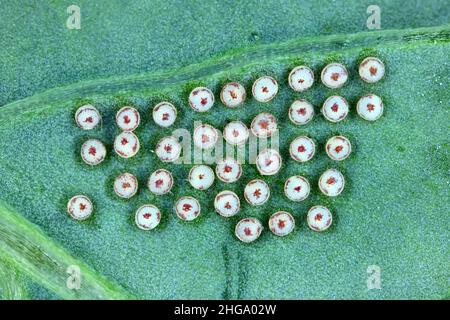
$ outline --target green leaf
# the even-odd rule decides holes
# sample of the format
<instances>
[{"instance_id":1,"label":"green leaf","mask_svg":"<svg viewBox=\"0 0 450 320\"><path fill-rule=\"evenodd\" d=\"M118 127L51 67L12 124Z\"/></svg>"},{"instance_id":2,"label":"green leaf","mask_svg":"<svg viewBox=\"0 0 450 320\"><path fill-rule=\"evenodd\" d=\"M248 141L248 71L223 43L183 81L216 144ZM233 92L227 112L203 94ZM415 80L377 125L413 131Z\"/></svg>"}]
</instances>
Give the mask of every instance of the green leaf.
<instances>
[{"instance_id":1,"label":"green leaf","mask_svg":"<svg viewBox=\"0 0 450 320\"><path fill-rule=\"evenodd\" d=\"M449 115L448 64L450 26L383 31L309 38L240 49L178 70L86 81L50 90L0 108L0 200L8 204L0 207L0 243L3 257L19 270L63 298L363 298L444 298L448 296L447 246L448 236L445 220L449 209L447 152ZM272 199L260 209L243 203L242 213L227 221L214 213L212 198L225 187L242 195L243 186L250 180L259 176L253 165L245 165L243 177L236 183L229 186L216 180L213 188L204 192L194 191L186 180L190 165L162 164L151 151L160 137L170 134L171 130L157 128L151 120L151 108L163 99L174 103L180 113L174 127L192 130L195 119L221 128L230 120L239 119L248 124L258 112L271 111L280 121L281 133L280 138L284 164L279 175L264 178L272 188ZM305 127L294 126L287 117L287 109L294 99L302 97L311 101L319 114L319 106L329 94L342 94L354 106L359 97L369 92L380 95L385 103L385 115L375 123L368 123L358 117L353 106L349 118L338 124L327 123L319 115ZM249 98L244 106L235 110L226 109L218 102L208 114L195 114L186 103L189 90L197 84L207 85L218 95L221 85L230 79L243 83L249 92L253 80L264 74L275 76L280 82L280 93L271 103L261 104ZM287 86L287 73L298 63L305 63L313 69L317 78L322 67L329 61L340 61L350 69L350 83L340 90L327 90L317 81L311 90L303 94L293 93ZM266 229L258 241L250 245L241 244L233 235L233 227L239 219L248 216L259 217L266 226L269 216L277 210L291 211L297 220L296 232L285 238L277 238ZM114 114L123 104L132 104L141 111L143 123L136 132L142 143L142 149L136 157L125 161L114 155L111 144L118 131L114 123ZM344 193L335 200L322 196L316 186L319 175L328 167L338 167L348 179ZM307 134L318 142L319 152L313 160L305 164L296 163L287 156L289 143L295 136ZM357 76L357 65L366 55L376 55L386 63L386 79L375 85L364 84ZM349 136L356 150L344 163L332 163L322 150L327 138L337 133ZM334 225L322 235L308 230L303 215L314 204L326 204L334 213ZM92 168L80 162L79 151L81 143L89 137L99 138L107 144L109 156L100 166ZM104 118L102 128L92 132L83 132L74 124L73 115L78 106L89 101L98 107ZM311 196L303 203L293 203L284 198L282 184L293 174L302 174L309 178L313 186ZM162 224L153 232L143 232L134 226L133 213L143 203L153 203L161 209L163 216ZM73 221L64 211L70 196L80 193L88 195L94 201L95 213L92 219L81 223ZM152 171L161 167L171 170L176 181L171 195L155 197L145 188L146 180ZM128 201L119 200L112 191L112 179L123 170L137 175L141 187L137 196ZM177 198L184 195L194 195L201 201L202 216L192 223L183 223L174 215L173 206ZM80 291L67 290L66 269L69 264L79 265L85 278ZM379 265L382 273L382 290L367 290L367 266Z\"/></svg>"}]
</instances>

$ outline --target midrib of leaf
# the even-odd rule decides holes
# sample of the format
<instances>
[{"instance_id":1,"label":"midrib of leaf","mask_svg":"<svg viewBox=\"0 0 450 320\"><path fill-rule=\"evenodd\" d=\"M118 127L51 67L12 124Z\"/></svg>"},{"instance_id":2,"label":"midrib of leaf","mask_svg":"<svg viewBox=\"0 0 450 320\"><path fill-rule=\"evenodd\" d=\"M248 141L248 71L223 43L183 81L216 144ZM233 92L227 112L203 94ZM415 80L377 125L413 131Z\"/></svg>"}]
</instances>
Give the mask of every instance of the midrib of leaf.
<instances>
[{"instance_id":1,"label":"midrib of leaf","mask_svg":"<svg viewBox=\"0 0 450 320\"><path fill-rule=\"evenodd\" d=\"M26 287L25 287L22 279L20 279L20 275L19 271L15 268L11 262L6 260L5 257L1 257L0 262L0 300L24 300L29 298L28 292Z\"/></svg>"},{"instance_id":2,"label":"midrib of leaf","mask_svg":"<svg viewBox=\"0 0 450 320\"><path fill-rule=\"evenodd\" d=\"M64 299L128 299L134 297L121 287L109 281L91 269L83 263L74 258L60 246L52 240L44 235L38 227L27 220L4 203L0 202L0 253L13 267L29 276L37 282L51 290ZM81 272L81 287L79 290L67 288L66 282L69 275L66 272L69 265L75 265L79 267Z\"/></svg>"},{"instance_id":3,"label":"midrib of leaf","mask_svg":"<svg viewBox=\"0 0 450 320\"><path fill-rule=\"evenodd\" d=\"M22 100L16 101L0 108L0 125L7 124L20 120L22 115L28 116L59 107L55 101L79 99L92 95L105 96L113 94L142 90L149 91L168 89L193 79L202 80L220 77L224 73L243 72L253 66L275 61L281 61L299 57L306 57L317 52L324 54L336 51L343 52L368 48L413 46L428 43L448 42L450 38L450 24L440 26L411 29L375 31L344 35L334 35L304 38L280 43L274 43L242 48L231 51L203 62L178 69L161 72L122 76L80 82L68 86L55 88Z\"/></svg>"}]
</instances>

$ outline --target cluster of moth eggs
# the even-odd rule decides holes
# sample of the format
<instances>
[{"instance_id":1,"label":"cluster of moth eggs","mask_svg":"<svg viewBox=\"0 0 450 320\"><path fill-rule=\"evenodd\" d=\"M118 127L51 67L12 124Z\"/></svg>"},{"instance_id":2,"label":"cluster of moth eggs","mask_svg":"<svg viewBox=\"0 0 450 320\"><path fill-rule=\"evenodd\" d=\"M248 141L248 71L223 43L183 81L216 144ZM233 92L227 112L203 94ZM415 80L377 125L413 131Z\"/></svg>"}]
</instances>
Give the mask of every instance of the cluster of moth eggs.
<instances>
[{"instance_id":1,"label":"cluster of moth eggs","mask_svg":"<svg viewBox=\"0 0 450 320\"><path fill-rule=\"evenodd\" d=\"M207 190L213 183L216 175L222 182L231 183L237 181L242 173L242 167L235 158L225 158L217 163L215 173L208 165L197 165L191 168L188 179L191 185L197 190ZM114 150L120 157L127 158L134 156L139 150L139 140L133 132L140 123L139 111L127 106L119 110L116 116L116 123L123 132L114 139ZM331 122L339 122L347 116L349 109L347 101L342 96L330 96L323 104L321 111L324 117ZM345 184L344 176L337 169L329 169L320 176L319 187L324 194L332 197L337 196L343 191ZM383 112L383 105L381 99L372 93L361 97L357 104L357 112L364 120L373 121L379 118ZM225 190L216 195L214 205L217 213L224 217L236 216L240 209L240 199L233 191ZM289 148L291 157L298 162L305 162L312 159L316 151L315 141L306 136L299 136L292 141ZM277 150L265 149L259 153L256 159L256 166L261 175L274 175L280 170L282 159ZM249 204L257 206L265 203L270 198L270 188L262 179L254 179L247 184L244 191L244 198ZM321 77L322 83L329 88L340 88L348 81L348 72L343 64L331 63L322 70ZM284 187L286 197L293 201L303 201L309 196L310 185L307 179L301 176L292 176L286 180ZM252 87L253 98L260 102L267 102L273 99L278 91L278 83L273 77L265 76L256 80ZM181 146L175 137L170 136L160 139L155 148L155 153L162 162L175 162L181 155ZM148 203L136 210L135 221L138 227L144 230L151 230L159 224L161 214L158 208ZM330 158L337 161L345 160L351 154L351 142L343 136L333 136L326 142L325 151ZM236 236L243 242L252 242L258 238L263 228L261 222L255 218L245 218L238 222L235 229ZM193 89L189 96L189 106L197 112L208 112L214 104L214 95L206 86ZM294 91L301 92L310 88L314 82L314 75L311 69L305 66L300 66L293 69L289 75L289 85ZM170 172L164 169L159 169L152 173L148 181L148 190L157 195L164 195L172 189L173 178ZM277 120L271 113L261 113L253 119L250 128L252 133L258 137L270 137L277 129ZM245 88L240 83L232 82L223 87L220 96L222 102L226 107L235 108L244 103L246 96ZM278 236L284 236L292 232L296 222L290 212L280 211L273 214L269 220L269 229ZM306 100L300 99L293 102L289 109L289 118L296 125L305 125L314 117L314 107ZM322 206L314 206L307 213L307 224L314 231L324 231L331 225L332 217L330 210ZM360 77L365 81L371 83L379 81L384 75L384 65L379 59L371 57L366 59L360 64L359 71ZM81 151L82 160L91 165L99 164L106 157L106 148L99 140L91 139L83 144ZM242 121L232 121L226 125L223 131L223 138L231 145L245 144L249 136L249 130ZM195 146L201 149L214 148L219 135L217 129L207 124L195 128L193 138ZM179 198L175 205L175 212L180 219L190 221L198 217L201 209L200 204L195 198L186 196ZM114 191L119 197L129 198L136 194L138 187L137 179L131 173L123 173L117 177L114 183ZM78 109L75 116L78 126L85 130L93 129L102 120L99 112L90 104ZM90 199L84 196L75 196L68 202L68 212L75 219L84 220L92 214L93 207ZM177 113L176 109L170 102L161 102L153 108L153 119L159 126L168 127L174 123Z\"/></svg>"}]
</instances>

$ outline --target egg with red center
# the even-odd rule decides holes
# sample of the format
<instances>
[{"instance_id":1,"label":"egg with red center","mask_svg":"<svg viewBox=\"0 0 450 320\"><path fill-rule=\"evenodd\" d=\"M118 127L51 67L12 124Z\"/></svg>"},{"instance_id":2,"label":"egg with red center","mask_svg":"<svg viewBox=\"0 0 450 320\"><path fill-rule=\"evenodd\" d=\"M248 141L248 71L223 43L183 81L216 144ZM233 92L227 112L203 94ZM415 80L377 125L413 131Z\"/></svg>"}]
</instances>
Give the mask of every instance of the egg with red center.
<instances>
[{"instance_id":1,"label":"egg with red center","mask_svg":"<svg viewBox=\"0 0 450 320\"><path fill-rule=\"evenodd\" d=\"M359 74L362 80L368 83L373 83L377 82L382 79L385 73L385 68L384 64L380 59L373 57L368 57L363 60L359 66Z\"/></svg>"},{"instance_id":2,"label":"egg with red center","mask_svg":"<svg viewBox=\"0 0 450 320\"><path fill-rule=\"evenodd\" d=\"M133 131L139 126L140 122L140 115L138 111L134 108L133 107L125 106L118 111L116 115L116 122L119 128L124 131L129 131L129 132Z\"/></svg>"},{"instance_id":3,"label":"egg with red center","mask_svg":"<svg viewBox=\"0 0 450 320\"><path fill-rule=\"evenodd\" d=\"M300 162L304 162L308 161L314 157L315 153L315 145L314 141L310 138L305 136L299 136L292 141L290 145L290 149L289 149L291 157L296 161Z\"/></svg>"},{"instance_id":4,"label":"egg with red center","mask_svg":"<svg viewBox=\"0 0 450 320\"><path fill-rule=\"evenodd\" d=\"M329 96L323 104L322 109L322 113L327 120L334 123L341 121L347 117L349 110L349 105L346 99L340 96Z\"/></svg>"},{"instance_id":5,"label":"egg with red center","mask_svg":"<svg viewBox=\"0 0 450 320\"><path fill-rule=\"evenodd\" d=\"M300 99L295 101L291 104L289 111L289 118L294 124L299 125L304 125L311 121L314 116L314 108L312 104L306 100L304 99Z\"/></svg>"},{"instance_id":6,"label":"egg with red center","mask_svg":"<svg viewBox=\"0 0 450 320\"><path fill-rule=\"evenodd\" d=\"M307 90L313 85L314 81L314 75L313 71L309 68L305 66L298 66L293 69L290 73L288 78L289 84L289 85L294 91L298 92L302 92Z\"/></svg>"},{"instance_id":7,"label":"egg with red center","mask_svg":"<svg viewBox=\"0 0 450 320\"><path fill-rule=\"evenodd\" d=\"M95 128L101 121L101 116L98 110L93 106L89 104L87 105L82 106L76 111L75 115L75 119L76 123L81 129L86 130L91 130Z\"/></svg>"},{"instance_id":8,"label":"egg with red center","mask_svg":"<svg viewBox=\"0 0 450 320\"><path fill-rule=\"evenodd\" d=\"M97 165L104 161L104 160L106 156L106 149L104 145L100 140L96 139L90 139L83 143L83 144L81 148L81 155L82 159L86 164L93 165Z\"/></svg>"},{"instance_id":9,"label":"egg with red center","mask_svg":"<svg viewBox=\"0 0 450 320\"><path fill-rule=\"evenodd\" d=\"M251 126L251 130L254 135L258 137L269 137L273 135L277 129L277 122L276 117L269 113L259 113L252 121Z\"/></svg>"},{"instance_id":10,"label":"egg with red center","mask_svg":"<svg viewBox=\"0 0 450 320\"><path fill-rule=\"evenodd\" d=\"M292 176L286 180L284 187L284 191L287 198L293 201L299 202L304 200L309 196L310 192L310 185L307 179L301 176Z\"/></svg>"},{"instance_id":11,"label":"egg with red center","mask_svg":"<svg viewBox=\"0 0 450 320\"><path fill-rule=\"evenodd\" d=\"M190 221L194 220L195 219L199 216L200 212L200 205L198 201L194 198L189 196L186 196L181 198L176 202L175 209L177 215L181 220Z\"/></svg>"},{"instance_id":12,"label":"egg with red center","mask_svg":"<svg viewBox=\"0 0 450 320\"><path fill-rule=\"evenodd\" d=\"M168 137L164 137L158 141L155 148L155 152L159 159L164 162L173 162L179 159L181 152L181 148L182 150L180 143L179 144L178 139L172 136L166 136Z\"/></svg>"},{"instance_id":13,"label":"egg with red center","mask_svg":"<svg viewBox=\"0 0 450 320\"><path fill-rule=\"evenodd\" d=\"M222 103L226 106L230 108L234 108L240 105L245 101L246 97L246 92L244 87L240 84L236 82L232 82L227 84L222 88L220 96Z\"/></svg>"},{"instance_id":14,"label":"egg with red center","mask_svg":"<svg viewBox=\"0 0 450 320\"><path fill-rule=\"evenodd\" d=\"M219 135L218 131L213 127L207 124L203 124L195 128L193 136L194 145L198 148L203 149L212 149L216 145Z\"/></svg>"},{"instance_id":15,"label":"egg with red center","mask_svg":"<svg viewBox=\"0 0 450 320\"><path fill-rule=\"evenodd\" d=\"M224 139L231 145L240 145L245 144L249 137L249 131L245 124L243 122L239 121L232 121L225 126L223 133Z\"/></svg>"},{"instance_id":16,"label":"egg with red center","mask_svg":"<svg viewBox=\"0 0 450 320\"><path fill-rule=\"evenodd\" d=\"M154 107L152 115L153 117L154 122L161 127L166 128L170 126L175 122L177 115L177 111L174 105L168 102L160 102Z\"/></svg>"},{"instance_id":17,"label":"egg with red center","mask_svg":"<svg viewBox=\"0 0 450 320\"><path fill-rule=\"evenodd\" d=\"M268 102L274 98L278 92L278 85L277 81L273 78L269 76L264 76L259 78L253 83L252 90L253 97L258 101L261 102Z\"/></svg>"},{"instance_id":18,"label":"egg with red center","mask_svg":"<svg viewBox=\"0 0 450 320\"><path fill-rule=\"evenodd\" d=\"M348 72L344 65L337 63L331 63L324 68L321 73L321 79L323 84L327 87L333 89L339 88L345 85L348 79Z\"/></svg>"},{"instance_id":19,"label":"egg with red center","mask_svg":"<svg viewBox=\"0 0 450 320\"><path fill-rule=\"evenodd\" d=\"M254 206L262 205L269 199L270 195L270 191L269 187L265 181L259 179L255 179L255 180L250 181L246 186L244 190L244 197L248 203Z\"/></svg>"},{"instance_id":20,"label":"egg with red center","mask_svg":"<svg viewBox=\"0 0 450 320\"><path fill-rule=\"evenodd\" d=\"M368 121L374 121L378 119L382 116L383 112L383 103L380 97L376 95L372 94L367 94L360 98L357 104L357 112L359 116Z\"/></svg>"},{"instance_id":21,"label":"egg with red center","mask_svg":"<svg viewBox=\"0 0 450 320\"><path fill-rule=\"evenodd\" d=\"M277 173L281 168L282 162L282 158L277 150L268 148L260 152L256 158L256 165L259 172L263 175L273 175Z\"/></svg>"},{"instance_id":22,"label":"egg with red center","mask_svg":"<svg viewBox=\"0 0 450 320\"><path fill-rule=\"evenodd\" d=\"M281 237L285 236L291 233L294 229L295 225L295 221L293 216L289 213L285 211L278 211L271 216L268 223L269 227L269 228L272 232L274 234Z\"/></svg>"},{"instance_id":23,"label":"egg with red center","mask_svg":"<svg viewBox=\"0 0 450 320\"><path fill-rule=\"evenodd\" d=\"M138 137L134 133L125 131L120 134L116 136L114 143L114 150L120 157L125 158L130 158L136 155L140 149L140 145Z\"/></svg>"},{"instance_id":24,"label":"egg with red center","mask_svg":"<svg viewBox=\"0 0 450 320\"><path fill-rule=\"evenodd\" d=\"M235 228L235 234L238 239L245 243L250 243L254 241L259 238L263 229L261 222L258 219L254 218L247 218L240 220L237 224Z\"/></svg>"},{"instance_id":25,"label":"egg with red center","mask_svg":"<svg viewBox=\"0 0 450 320\"><path fill-rule=\"evenodd\" d=\"M328 156L333 160L337 161L341 161L347 158L350 154L352 150L351 144L350 142L346 137L342 136L334 136L329 139L326 144L325 149Z\"/></svg>"},{"instance_id":26,"label":"egg with red center","mask_svg":"<svg viewBox=\"0 0 450 320\"><path fill-rule=\"evenodd\" d=\"M189 173L189 175L188 179L190 183L195 189L200 190L205 190L209 188L213 183L215 178L214 172L209 166L205 165L197 165L193 167L192 167Z\"/></svg>"},{"instance_id":27,"label":"egg with red center","mask_svg":"<svg viewBox=\"0 0 450 320\"><path fill-rule=\"evenodd\" d=\"M205 87L198 87L194 89L190 92L189 99L189 104L191 108L198 112L206 112L210 110L214 103L215 102L214 95L211 90Z\"/></svg>"},{"instance_id":28,"label":"egg with red center","mask_svg":"<svg viewBox=\"0 0 450 320\"><path fill-rule=\"evenodd\" d=\"M161 218L161 214L159 210L156 206L149 204L141 206L136 212L135 215L135 222L139 229L147 231L155 228L159 225Z\"/></svg>"},{"instance_id":29,"label":"egg with red center","mask_svg":"<svg viewBox=\"0 0 450 320\"><path fill-rule=\"evenodd\" d=\"M67 205L67 211L70 216L71 217L76 220L80 221L88 219L92 214L93 212L93 205L91 201L87 196L81 195L76 195L70 199Z\"/></svg>"},{"instance_id":30,"label":"egg with red center","mask_svg":"<svg viewBox=\"0 0 450 320\"><path fill-rule=\"evenodd\" d=\"M235 215L239 212L240 208L240 201L238 196L233 191L225 190L216 195L214 202L215 209L218 214L224 217L231 217Z\"/></svg>"},{"instance_id":31,"label":"egg with red center","mask_svg":"<svg viewBox=\"0 0 450 320\"><path fill-rule=\"evenodd\" d=\"M164 169L158 169L151 174L148 180L148 181L147 185L151 193L158 195L163 195L169 192L170 192L171 189L173 185L173 179L172 174L168 171Z\"/></svg>"},{"instance_id":32,"label":"egg with red center","mask_svg":"<svg viewBox=\"0 0 450 320\"><path fill-rule=\"evenodd\" d=\"M317 206L311 207L307 214L307 223L310 228L315 231L319 232L324 231L329 228L332 223L332 215L329 209L323 206Z\"/></svg>"},{"instance_id":33,"label":"egg with red center","mask_svg":"<svg viewBox=\"0 0 450 320\"><path fill-rule=\"evenodd\" d=\"M225 157L227 158L221 160L217 162L216 169L216 174L218 178L222 181L227 183L231 183L236 181L241 177L242 173L242 167L241 165L235 158L231 157Z\"/></svg>"},{"instance_id":34,"label":"egg with red center","mask_svg":"<svg viewBox=\"0 0 450 320\"><path fill-rule=\"evenodd\" d=\"M327 169L321 176L318 183L319 187L323 194L332 197L338 196L343 191L345 184L345 180L343 174L339 171L335 169Z\"/></svg>"},{"instance_id":35,"label":"egg with red center","mask_svg":"<svg viewBox=\"0 0 450 320\"><path fill-rule=\"evenodd\" d=\"M124 173L122 174L121 174L117 177L116 178L114 182L114 190L116 194L117 195L122 198L128 199L135 195L138 189L138 182L135 176L129 173Z\"/></svg>"}]
</instances>

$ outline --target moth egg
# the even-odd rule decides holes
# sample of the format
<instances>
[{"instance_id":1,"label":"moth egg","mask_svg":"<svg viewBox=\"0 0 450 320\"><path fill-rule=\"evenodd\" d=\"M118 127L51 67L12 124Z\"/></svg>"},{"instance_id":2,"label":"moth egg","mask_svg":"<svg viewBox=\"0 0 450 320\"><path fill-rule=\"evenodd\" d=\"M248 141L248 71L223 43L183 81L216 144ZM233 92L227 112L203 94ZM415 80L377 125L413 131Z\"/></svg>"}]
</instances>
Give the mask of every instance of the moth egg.
<instances>
[{"instance_id":1,"label":"moth egg","mask_svg":"<svg viewBox=\"0 0 450 320\"><path fill-rule=\"evenodd\" d=\"M142 230L147 231L151 230L155 228L159 225L161 218L161 214L159 210L156 206L149 204L141 206L136 212L135 215L135 222L138 228Z\"/></svg>"},{"instance_id":2,"label":"moth egg","mask_svg":"<svg viewBox=\"0 0 450 320\"><path fill-rule=\"evenodd\" d=\"M278 85L277 81L273 78L269 76L264 76L259 78L253 83L252 90L253 97L258 101L263 103L268 102L274 98L278 92Z\"/></svg>"},{"instance_id":3,"label":"moth egg","mask_svg":"<svg viewBox=\"0 0 450 320\"><path fill-rule=\"evenodd\" d=\"M249 182L246 186L244 190L244 197L249 204L255 206L263 205L270 197L270 191L269 187L265 181L258 179L256 179Z\"/></svg>"},{"instance_id":4,"label":"moth egg","mask_svg":"<svg viewBox=\"0 0 450 320\"><path fill-rule=\"evenodd\" d=\"M153 117L154 122L161 127L166 128L171 126L175 121L177 117L177 110L174 105L168 102L160 102L154 107L152 115Z\"/></svg>"},{"instance_id":5,"label":"moth egg","mask_svg":"<svg viewBox=\"0 0 450 320\"><path fill-rule=\"evenodd\" d=\"M269 113L259 113L252 121L251 126L251 130L253 134L257 137L266 138L264 137L269 137L273 135L277 129L277 122L276 117Z\"/></svg>"},{"instance_id":6,"label":"moth egg","mask_svg":"<svg viewBox=\"0 0 450 320\"><path fill-rule=\"evenodd\" d=\"M177 202L175 206L175 210L178 217L182 220L187 221L191 221L197 218L200 214L200 205L198 201L194 198L189 196L184 196L186 197L181 197Z\"/></svg>"},{"instance_id":7,"label":"moth egg","mask_svg":"<svg viewBox=\"0 0 450 320\"><path fill-rule=\"evenodd\" d=\"M232 121L226 125L223 131L223 134L225 141L231 145L241 145L245 144L249 137L249 131L245 124L243 122L239 121Z\"/></svg>"},{"instance_id":8,"label":"moth egg","mask_svg":"<svg viewBox=\"0 0 450 320\"><path fill-rule=\"evenodd\" d=\"M72 197L69 201L67 205L67 211L70 216L71 217L76 220L81 221L88 219L92 214L93 212L93 205L91 201L87 196L81 195L77 195Z\"/></svg>"},{"instance_id":9,"label":"moth egg","mask_svg":"<svg viewBox=\"0 0 450 320\"><path fill-rule=\"evenodd\" d=\"M117 196L127 199L133 197L136 193L138 190L138 182L135 176L129 173L125 173L121 174L117 177L116 178L114 182L114 190Z\"/></svg>"},{"instance_id":10,"label":"moth egg","mask_svg":"<svg viewBox=\"0 0 450 320\"><path fill-rule=\"evenodd\" d=\"M305 200L309 196L310 192L310 186L309 181L305 178L301 176L292 176L286 180L284 187L284 191L287 198L293 201L299 202Z\"/></svg>"},{"instance_id":11,"label":"moth egg","mask_svg":"<svg viewBox=\"0 0 450 320\"><path fill-rule=\"evenodd\" d=\"M359 74L362 80L368 83L373 83L377 82L382 79L385 73L385 67L383 62L379 59L375 57L368 57L363 60L359 66Z\"/></svg>"},{"instance_id":12,"label":"moth egg","mask_svg":"<svg viewBox=\"0 0 450 320\"><path fill-rule=\"evenodd\" d=\"M326 66L322 71L321 76L322 83L327 87L333 89L339 88L344 86L348 79L348 72L345 66L341 64L337 63L331 63Z\"/></svg>"},{"instance_id":13,"label":"moth egg","mask_svg":"<svg viewBox=\"0 0 450 320\"><path fill-rule=\"evenodd\" d=\"M173 162L179 159L181 153L181 149L182 149L180 144L176 138L172 136L166 136L168 137L164 137L158 141L155 148L155 152L159 159L164 162Z\"/></svg>"},{"instance_id":14,"label":"moth egg","mask_svg":"<svg viewBox=\"0 0 450 320\"><path fill-rule=\"evenodd\" d=\"M322 193L326 195L331 197L335 197L339 195L343 191L345 184L345 180L343 174L339 171L335 169L328 169L323 173L319 179L318 185Z\"/></svg>"},{"instance_id":15,"label":"moth egg","mask_svg":"<svg viewBox=\"0 0 450 320\"><path fill-rule=\"evenodd\" d=\"M197 165L193 167L192 167L189 173L189 175L188 179L192 187L193 187L198 190L205 190L212 186L213 182L214 182L215 176L214 172L209 166L205 165Z\"/></svg>"},{"instance_id":16,"label":"moth egg","mask_svg":"<svg viewBox=\"0 0 450 320\"><path fill-rule=\"evenodd\" d=\"M220 96L222 103L226 106L230 108L234 108L240 105L245 102L246 96L246 92L244 87L240 84L236 82L232 82L227 84L222 88Z\"/></svg>"},{"instance_id":17,"label":"moth egg","mask_svg":"<svg viewBox=\"0 0 450 320\"><path fill-rule=\"evenodd\" d=\"M341 161L347 158L350 154L352 150L351 144L350 142L346 137L342 136L334 136L329 139L326 144L325 149L328 156L333 160L337 161Z\"/></svg>"},{"instance_id":18,"label":"moth egg","mask_svg":"<svg viewBox=\"0 0 450 320\"><path fill-rule=\"evenodd\" d=\"M101 121L101 116L98 110L92 105L89 104L87 105L82 106L76 111L75 116L75 120L78 127L84 130L91 130L95 128Z\"/></svg>"},{"instance_id":19,"label":"moth egg","mask_svg":"<svg viewBox=\"0 0 450 320\"><path fill-rule=\"evenodd\" d=\"M218 161L216 167L216 174L219 179L220 180L226 183L231 183L237 181L241 177L242 173L242 167L241 165L235 158L231 157L227 157L223 159Z\"/></svg>"},{"instance_id":20,"label":"moth egg","mask_svg":"<svg viewBox=\"0 0 450 320\"><path fill-rule=\"evenodd\" d=\"M198 112L205 112L209 111L212 107L214 103L215 99L214 100L214 95L211 90L205 87L198 87L194 89L190 92L189 99L189 104L193 110L197 111Z\"/></svg>"},{"instance_id":21,"label":"moth egg","mask_svg":"<svg viewBox=\"0 0 450 320\"><path fill-rule=\"evenodd\" d=\"M235 215L239 212L240 208L240 200L238 196L233 191L225 190L216 195L214 202L215 209L218 214L224 217L231 217Z\"/></svg>"},{"instance_id":22,"label":"moth egg","mask_svg":"<svg viewBox=\"0 0 450 320\"><path fill-rule=\"evenodd\" d=\"M116 115L116 121L117 125L121 130L130 132L133 131L139 126L140 122L140 115L138 111L134 108L129 106L125 106L118 111Z\"/></svg>"},{"instance_id":23,"label":"moth egg","mask_svg":"<svg viewBox=\"0 0 450 320\"><path fill-rule=\"evenodd\" d=\"M269 227L269 228L272 232L274 234L280 237L286 236L291 233L294 229L295 225L295 220L293 216L289 213L285 211L278 211L271 216L268 223Z\"/></svg>"},{"instance_id":24,"label":"moth egg","mask_svg":"<svg viewBox=\"0 0 450 320\"><path fill-rule=\"evenodd\" d=\"M322 113L327 120L331 122L336 123L345 119L348 114L349 110L349 105L346 99L340 96L331 96L324 101L322 108Z\"/></svg>"},{"instance_id":25,"label":"moth egg","mask_svg":"<svg viewBox=\"0 0 450 320\"><path fill-rule=\"evenodd\" d=\"M125 158L130 158L136 155L140 149L140 145L138 137L132 132L125 131L116 136L114 143L114 150L120 157Z\"/></svg>"},{"instance_id":26,"label":"moth egg","mask_svg":"<svg viewBox=\"0 0 450 320\"><path fill-rule=\"evenodd\" d=\"M280 155L277 150L273 149L265 149L260 152L256 158L256 164L257 168L261 175L274 175L280 171L282 163L282 159Z\"/></svg>"},{"instance_id":27,"label":"moth egg","mask_svg":"<svg viewBox=\"0 0 450 320\"><path fill-rule=\"evenodd\" d=\"M86 164L93 165L97 165L104 161L104 160L106 156L106 149L104 145L100 140L96 139L90 139L83 143L83 144L81 148L81 155L82 159Z\"/></svg>"},{"instance_id":28,"label":"moth egg","mask_svg":"<svg viewBox=\"0 0 450 320\"><path fill-rule=\"evenodd\" d=\"M168 171L164 169L158 169L151 174L148 180L148 181L147 185L150 191L151 192L156 195L163 195L169 192L170 192L171 189L173 185L173 178L172 174Z\"/></svg>"},{"instance_id":29,"label":"moth egg","mask_svg":"<svg viewBox=\"0 0 450 320\"><path fill-rule=\"evenodd\" d=\"M307 214L307 223L310 228L311 229L315 231L321 232L326 230L327 229L328 229L332 222L332 215L329 209L323 206L315 206L311 208L310 209Z\"/></svg>"},{"instance_id":30,"label":"moth egg","mask_svg":"<svg viewBox=\"0 0 450 320\"><path fill-rule=\"evenodd\" d=\"M311 121L313 119L314 115L314 108L312 104L306 100L304 99L300 99L295 101L291 104L289 111L289 118L294 124L299 125L304 125Z\"/></svg>"},{"instance_id":31,"label":"moth egg","mask_svg":"<svg viewBox=\"0 0 450 320\"><path fill-rule=\"evenodd\" d=\"M296 161L301 162L305 162L311 160L314 156L316 147L314 141L310 138L306 136L299 136L292 141L290 145L289 151L292 158Z\"/></svg>"},{"instance_id":32,"label":"moth egg","mask_svg":"<svg viewBox=\"0 0 450 320\"><path fill-rule=\"evenodd\" d=\"M194 145L198 148L201 149L213 149L216 144L218 140L219 134L217 130L213 127L207 124L203 124L195 128L193 136Z\"/></svg>"},{"instance_id":33,"label":"moth egg","mask_svg":"<svg viewBox=\"0 0 450 320\"><path fill-rule=\"evenodd\" d=\"M314 75L313 71L309 68L305 66L298 66L293 69L290 73L288 78L289 84L289 85L294 91L298 92L302 92L307 90L313 85L314 81Z\"/></svg>"},{"instance_id":34,"label":"moth egg","mask_svg":"<svg viewBox=\"0 0 450 320\"><path fill-rule=\"evenodd\" d=\"M258 219L254 218L246 218L241 220L237 223L237 224L235 228L235 234L238 239L245 243L250 243L258 239L263 229L261 222Z\"/></svg>"},{"instance_id":35,"label":"moth egg","mask_svg":"<svg viewBox=\"0 0 450 320\"><path fill-rule=\"evenodd\" d=\"M379 96L372 94L367 94L360 98L357 104L357 112L360 117L368 121L374 121L378 119L382 116L384 107L381 99Z\"/></svg>"}]
</instances>

